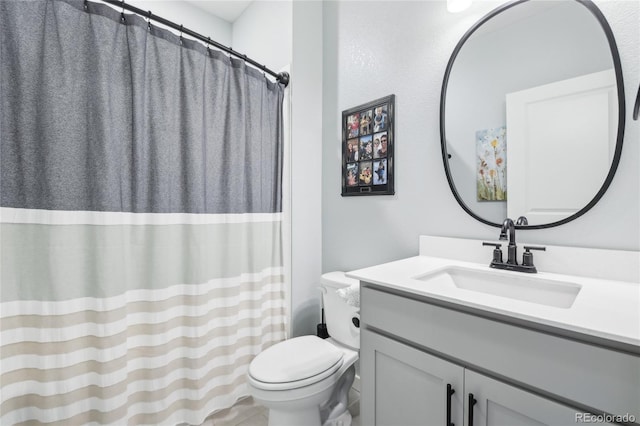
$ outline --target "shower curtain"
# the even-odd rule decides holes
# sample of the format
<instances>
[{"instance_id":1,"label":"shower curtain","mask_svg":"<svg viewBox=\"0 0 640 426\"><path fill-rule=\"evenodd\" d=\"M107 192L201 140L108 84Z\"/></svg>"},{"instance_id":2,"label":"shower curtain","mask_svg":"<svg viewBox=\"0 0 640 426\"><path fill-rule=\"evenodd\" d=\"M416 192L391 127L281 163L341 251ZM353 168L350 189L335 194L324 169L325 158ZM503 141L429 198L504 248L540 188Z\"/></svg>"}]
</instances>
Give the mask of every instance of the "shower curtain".
<instances>
[{"instance_id":1,"label":"shower curtain","mask_svg":"<svg viewBox=\"0 0 640 426\"><path fill-rule=\"evenodd\" d=\"M245 376L250 360L263 349L285 338L285 310L281 200L283 88L240 61L154 26L140 17L122 13L105 5L79 0L0 1L0 262L1 271L0 328L0 424L201 424L210 413L229 406L246 393Z\"/></svg>"}]
</instances>

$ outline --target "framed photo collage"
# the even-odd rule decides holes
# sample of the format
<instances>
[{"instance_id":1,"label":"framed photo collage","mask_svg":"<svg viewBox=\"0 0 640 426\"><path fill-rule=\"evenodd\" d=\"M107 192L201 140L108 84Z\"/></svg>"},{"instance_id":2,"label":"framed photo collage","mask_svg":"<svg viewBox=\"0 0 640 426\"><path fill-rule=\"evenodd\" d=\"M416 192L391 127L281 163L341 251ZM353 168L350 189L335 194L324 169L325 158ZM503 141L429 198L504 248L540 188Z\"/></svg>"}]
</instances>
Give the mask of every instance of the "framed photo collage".
<instances>
[{"instance_id":1,"label":"framed photo collage","mask_svg":"<svg viewBox=\"0 0 640 426\"><path fill-rule=\"evenodd\" d=\"M394 125L394 113L395 95L388 96L342 112L342 196L381 195L394 195L393 173Z\"/></svg>"}]
</instances>

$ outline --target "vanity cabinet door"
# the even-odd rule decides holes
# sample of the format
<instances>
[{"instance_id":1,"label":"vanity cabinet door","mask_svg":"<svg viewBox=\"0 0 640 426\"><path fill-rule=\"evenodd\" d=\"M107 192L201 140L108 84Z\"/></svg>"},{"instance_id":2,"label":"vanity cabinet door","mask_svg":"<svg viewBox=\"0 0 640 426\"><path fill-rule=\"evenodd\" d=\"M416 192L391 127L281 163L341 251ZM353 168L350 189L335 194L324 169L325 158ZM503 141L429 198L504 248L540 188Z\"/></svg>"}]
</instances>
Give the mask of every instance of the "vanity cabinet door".
<instances>
[{"instance_id":1,"label":"vanity cabinet door","mask_svg":"<svg viewBox=\"0 0 640 426\"><path fill-rule=\"evenodd\" d=\"M469 416L469 408L471 404L469 397L471 393L477 402L473 406L473 426L507 426L574 425L580 423L580 416L588 416L582 411L542 397L469 370L465 370L465 426L470 425ZM582 423L588 423L584 419Z\"/></svg>"},{"instance_id":2,"label":"vanity cabinet door","mask_svg":"<svg viewBox=\"0 0 640 426\"><path fill-rule=\"evenodd\" d=\"M361 377L363 390L361 398L361 424L369 426L411 426L415 425L426 426L441 426L446 424L448 400L448 384L455 391L450 397L451 422L457 425L462 425L463 399L463 368L414 348L364 329L361 333Z\"/></svg>"}]
</instances>

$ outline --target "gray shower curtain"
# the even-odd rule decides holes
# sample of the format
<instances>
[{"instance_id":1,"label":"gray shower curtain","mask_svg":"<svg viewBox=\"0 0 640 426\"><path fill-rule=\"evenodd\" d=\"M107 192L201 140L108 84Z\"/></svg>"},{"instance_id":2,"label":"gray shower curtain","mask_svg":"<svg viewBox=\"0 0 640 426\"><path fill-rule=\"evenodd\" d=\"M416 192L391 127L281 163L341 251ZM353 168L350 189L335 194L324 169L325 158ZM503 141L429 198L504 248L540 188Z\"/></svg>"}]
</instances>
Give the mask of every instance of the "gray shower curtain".
<instances>
[{"instance_id":1,"label":"gray shower curtain","mask_svg":"<svg viewBox=\"0 0 640 426\"><path fill-rule=\"evenodd\" d=\"M281 199L283 88L241 61L149 24L139 16L125 15L105 5L79 0L0 0L0 263L1 271L0 318L0 424L40 423L199 424L212 412L229 406L246 393L245 375L249 360L264 348L284 338L285 313Z\"/></svg>"}]
</instances>

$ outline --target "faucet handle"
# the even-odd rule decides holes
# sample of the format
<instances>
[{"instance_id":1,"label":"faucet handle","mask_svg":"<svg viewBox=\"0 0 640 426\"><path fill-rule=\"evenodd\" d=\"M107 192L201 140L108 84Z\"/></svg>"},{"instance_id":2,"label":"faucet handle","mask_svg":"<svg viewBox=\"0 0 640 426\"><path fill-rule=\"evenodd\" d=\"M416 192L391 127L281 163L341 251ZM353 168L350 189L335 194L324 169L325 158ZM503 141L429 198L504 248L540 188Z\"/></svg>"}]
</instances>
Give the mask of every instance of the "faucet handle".
<instances>
[{"instance_id":1,"label":"faucet handle","mask_svg":"<svg viewBox=\"0 0 640 426\"><path fill-rule=\"evenodd\" d=\"M482 245L485 246L492 246L496 248L496 249L500 249L502 245L503 244L498 243L482 242Z\"/></svg>"},{"instance_id":2,"label":"faucet handle","mask_svg":"<svg viewBox=\"0 0 640 426\"><path fill-rule=\"evenodd\" d=\"M482 245L485 246L492 246L494 247L492 264L493 263L503 263L502 255L502 251L501 249L502 245L498 243L483 242Z\"/></svg>"},{"instance_id":3,"label":"faucet handle","mask_svg":"<svg viewBox=\"0 0 640 426\"><path fill-rule=\"evenodd\" d=\"M533 261L533 254L529 251L531 250L546 251L546 247L532 246L524 246L525 253L523 253L523 258L522 262L523 266L528 266L532 267L534 266Z\"/></svg>"}]
</instances>

